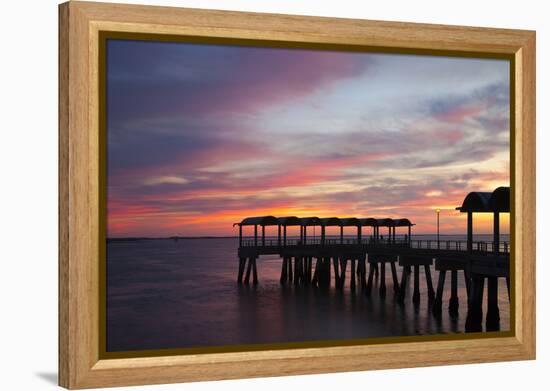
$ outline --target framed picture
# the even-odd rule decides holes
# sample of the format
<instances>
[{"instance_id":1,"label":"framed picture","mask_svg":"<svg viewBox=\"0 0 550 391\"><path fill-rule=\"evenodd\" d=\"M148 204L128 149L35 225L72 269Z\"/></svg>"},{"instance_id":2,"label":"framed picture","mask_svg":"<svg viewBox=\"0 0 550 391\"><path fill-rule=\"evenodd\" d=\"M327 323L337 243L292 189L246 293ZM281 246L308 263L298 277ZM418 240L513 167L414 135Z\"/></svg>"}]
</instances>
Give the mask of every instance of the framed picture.
<instances>
[{"instance_id":1,"label":"framed picture","mask_svg":"<svg viewBox=\"0 0 550 391\"><path fill-rule=\"evenodd\" d=\"M528 31L80 2L60 4L60 106L59 381L66 388L130 385L529 359L535 358L535 32Z\"/></svg>"}]
</instances>

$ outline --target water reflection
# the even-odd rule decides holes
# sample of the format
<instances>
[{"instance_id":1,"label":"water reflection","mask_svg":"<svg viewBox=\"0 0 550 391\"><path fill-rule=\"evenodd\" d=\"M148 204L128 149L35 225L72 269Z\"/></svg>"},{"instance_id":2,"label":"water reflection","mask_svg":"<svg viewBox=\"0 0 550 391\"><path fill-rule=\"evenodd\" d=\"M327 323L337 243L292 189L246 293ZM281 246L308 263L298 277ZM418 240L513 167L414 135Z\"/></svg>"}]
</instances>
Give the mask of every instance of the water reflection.
<instances>
[{"instance_id":1,"label":"water reflection","mask_svg":"<svg viewBox=\"0 0 550 391\"><path fill-rule=\"evenodd\" d=\"M386 297L381 299L377 280L373 284L370 298L363 294L360 285L352 293L349 284L349 271L343 292L334 289L334 281L327 293L314 288L279 284L281 261L277 256L258 260L259 286L236 285L237 256L236 252L237 244L235 239L195 239L174 241L161 240L109 243L107 269L107 336L108 350L113 351L291 342L364 338L463 332L466 316L466 299L463 279L459 277L458 288L460 305L457 318L452 320L447 311L449 292L446 284L441 317L436 318L431 315L426 294L427 290L425 279L420 279L421 300L417 306L413 306L411 279L406 288L404 305L399 305L394 291L391 273L386 273ZM509 329L509 307L505 282L499 283L500 326L503 331ZM397 269L401 278L401 267Z\"/></svg>"}]
</instances>

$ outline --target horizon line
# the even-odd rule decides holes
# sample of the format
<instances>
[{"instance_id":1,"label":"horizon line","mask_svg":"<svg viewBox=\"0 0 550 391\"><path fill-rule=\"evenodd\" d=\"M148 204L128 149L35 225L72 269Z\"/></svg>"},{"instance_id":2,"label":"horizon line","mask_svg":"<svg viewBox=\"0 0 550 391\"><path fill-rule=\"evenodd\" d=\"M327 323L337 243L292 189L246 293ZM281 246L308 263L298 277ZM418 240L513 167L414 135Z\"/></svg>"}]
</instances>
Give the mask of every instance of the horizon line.
<instances>
[{"instance_id":1,"label":"horizon line","mask_svg":"<svg viewBox=\"0 0 550 391\"><path fill-rule=\"evenodd\" d=\"M134 239L132 240L159 239L229 239L234 238L238 239L240 237L238 235L234 236L222 235L218 236L214 235L186 236L173 235L171 236L134 236L112 237L106 237L105 240L127 240ZM440 233L439 236L456 236L461 235L466 236L466 233L446 233L444 234ZM432 235L436 236L438 233L415 233L410 236L425 236ZM485 233L474 233L474 236L479 235L493 235L492 231ZM268 236L266 234L266 238L278 237L276 235L272 235ZM357 236L355 235L344 235L344 237ZM502 233L501 231L501 235L508 235L511 233ZM403 236L407 234L398 234L395 236ZM253 237L253 235L242 236L245 237ZM335 234L336 235L327 235L330 236L339 236ZM320 235L315 235L315 237L320 237Z\"/></svg>"}]
</instances>

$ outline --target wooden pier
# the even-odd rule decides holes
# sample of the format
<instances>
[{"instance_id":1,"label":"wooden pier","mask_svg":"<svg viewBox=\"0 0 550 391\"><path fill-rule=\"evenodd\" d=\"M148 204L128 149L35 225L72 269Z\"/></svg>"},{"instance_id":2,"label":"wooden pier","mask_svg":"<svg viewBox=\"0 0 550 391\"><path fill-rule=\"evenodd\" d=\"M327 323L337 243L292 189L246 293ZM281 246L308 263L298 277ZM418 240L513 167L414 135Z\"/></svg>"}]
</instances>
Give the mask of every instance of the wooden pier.
<instances>
[{"instance_id":1,"label":"wooden pier","mask_svg":"<svg viewBox=\"0 0 550 391\"><path fill-rule=\"evenodd\" d=\"M378 280L379 297L383 299L386 295L386 271L391 273L394 296L401 305L406 301L407 285L412 276L413 284L412 303L417 306L421 300L420 287L421 269L426 281L428 302L434 316L439 317L442 311L444 288L447 272L450 272L451 286L448 309L451 317L458 317L458 277L460 272L464 277L468 300L468 312L465 331L482 331L482 302L485 278L488 282L486 330L497 330L499 326L498 291L498 278L505 278L509 290L510 244L500 240L499 227L499 213L509 213L509 188L499 188L491 193L476 192L468 194L463 203L457 210L467 214L467 241L413 240L411 235L414 224L409 219L337 217L324 218L291 216L278 218L274 216L249 217L234 225L239 227L239 263L237 279L239 284L258 283L257 259L263 255L278 255L282 260L280 280L281 284L292 283L297 286L310 286L323 290L329 290L333 279L335 289L343 290L348 276L350 290L354 292L359 289L367 296L371 295L373 280ZM492 213L494 221L493 241L473 241L473 213ZM431 273L432 264L439 275L436 289L434 289ZM266 237L266 227L277 227L277 236ZM243 227L254 227L254 235L250 237L243 236ZM321 236L311 236L311 230L319 227ZM326 230L330 228L337 230L336 234L328 235ZM288 235L289 228L298 231L296 235ZM398 275L398 265L401 269L401 281Z\"/></svg>"}]
</instances>

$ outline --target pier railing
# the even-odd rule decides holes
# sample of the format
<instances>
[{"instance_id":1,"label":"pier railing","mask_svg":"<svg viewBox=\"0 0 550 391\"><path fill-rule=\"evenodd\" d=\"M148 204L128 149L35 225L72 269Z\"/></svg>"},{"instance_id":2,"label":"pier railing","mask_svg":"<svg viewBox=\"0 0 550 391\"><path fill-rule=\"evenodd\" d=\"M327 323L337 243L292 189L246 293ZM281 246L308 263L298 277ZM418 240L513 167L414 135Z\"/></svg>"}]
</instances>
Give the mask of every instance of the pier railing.
<instances>
[{"instance_id":1,"label":"pier railing","mask_svg":"<svg viewBox=\"0 0 550 391\"><path fill-rule=\"evenodd\" d=\"M268 247L272 248L277 247L329 246L354 246L361 245L375 247L396 247L427 250L438 250L464 252L468 250L468 242L464 240L409 240L405 239L387 240L378 240L376 241L371 238L367 238L359 240L356 238L326 238L323 243L320 238L292 239L286 239L286 242L278 239L260 239L256 241L252 238L244 238L241 242L241 247ZM472 251L479 253L494 253L497 245L499 253L510 253L510 247L509 242L503 241L496 243L489 241L474 241L472 244Z\"/></svg>"}]
</instances>

